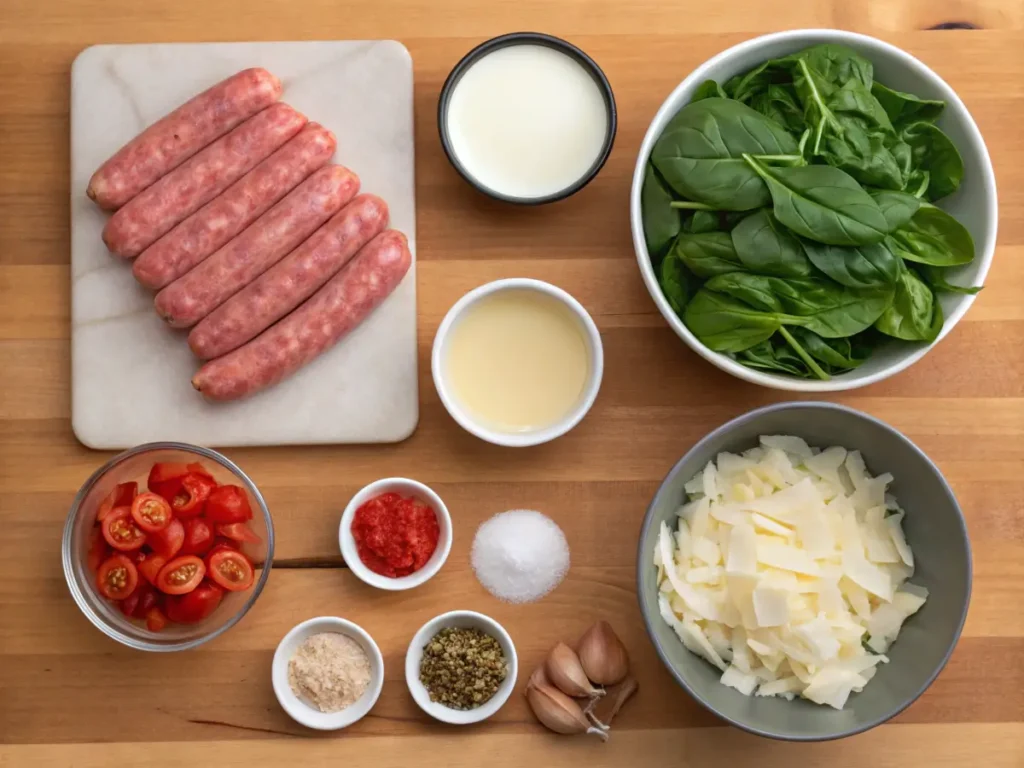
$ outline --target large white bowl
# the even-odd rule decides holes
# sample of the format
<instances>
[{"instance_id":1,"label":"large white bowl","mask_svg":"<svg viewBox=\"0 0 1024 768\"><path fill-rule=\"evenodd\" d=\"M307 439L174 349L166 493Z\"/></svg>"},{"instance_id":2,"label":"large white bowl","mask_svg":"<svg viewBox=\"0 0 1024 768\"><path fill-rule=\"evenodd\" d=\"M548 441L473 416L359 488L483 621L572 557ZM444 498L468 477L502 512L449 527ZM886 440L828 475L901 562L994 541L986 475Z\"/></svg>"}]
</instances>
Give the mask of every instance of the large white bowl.
<instances>
[{"instance_id":1,"label":"large white bowl","mask_svg":"<svg viewBox=\"0 0 1024 768\"><path fill-rule=\"evenodd\" d=\"M887 86L925 98L943 99L947 106L936 124L950 137L962 155L965 169L961 188L938 204L968 228L976 245L975 261L950 273L953 282L965 285L984 284L995 250L998 216L996 183L988 151L973 118L952 88L921 61L896 47L872 37L838 30L796 30L765 35L739 44L709 59L681 82L660 107L644 137L635 168L631 191L630 212L633 241L643 280L663 317L688 346L714 365L743 380L778 389L803 392L821 392L847 390L875 383L902 371L919 360L951 331L974 301L974 295L940 294L945 323L937 339L930 344L895 341L875 351L869 360L853 371L834 376L830 381L810 381L754 370L704 346L675 314L662 293L646 247L641 216L641 190L645 168L653 146L672 117L689 102L695 89L705 80L714 79L721 83L769 59L781 57L813 45L827 43L848 45L873 62L876 79Z\"/></svg>"}]
</instances>

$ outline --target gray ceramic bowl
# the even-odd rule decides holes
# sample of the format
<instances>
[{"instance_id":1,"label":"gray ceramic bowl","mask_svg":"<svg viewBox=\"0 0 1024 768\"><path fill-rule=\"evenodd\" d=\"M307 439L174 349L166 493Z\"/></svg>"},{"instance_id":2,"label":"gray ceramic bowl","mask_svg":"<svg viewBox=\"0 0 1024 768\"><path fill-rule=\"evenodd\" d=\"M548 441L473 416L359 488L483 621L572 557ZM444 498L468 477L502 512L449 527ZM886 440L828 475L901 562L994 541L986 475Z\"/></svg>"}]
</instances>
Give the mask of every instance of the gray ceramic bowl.
<instances>
[{"instance_id":1,"label":"gray ceramic bowl","mask_svg":"<svg viewBox=\"0 0 1024 768\"><path fill-rule=\"evenodd\" d=\"M694 446L669 472L649 507L641 531L638 556L638 589L641 612L660 658L683 687L704 707L737 727L762 736L793 741L829 740L859 733L889 720L917 699L927 689L945 665L959 637L966 617L971 589L971 552L964 519L953 493L933 462L901 433L864 413L829 403L807 402L778 404L752 411L714 430ZM890 659L861 693L854 693L841 711L802 700L748 697L719 683L719 671L686 649L658 613L656 573L651 559L661 522L671 520L684 498L684 485L721 451L739 452L757 445L759 435L797 435L818 448L836 445L861 451L871 474L889 472L896 478L890 489L905 510L904 529L915 556L916 572L911 581L928 589L931 597L920 611L908 620L887 655Z\"/></svg>"}]
</instances>

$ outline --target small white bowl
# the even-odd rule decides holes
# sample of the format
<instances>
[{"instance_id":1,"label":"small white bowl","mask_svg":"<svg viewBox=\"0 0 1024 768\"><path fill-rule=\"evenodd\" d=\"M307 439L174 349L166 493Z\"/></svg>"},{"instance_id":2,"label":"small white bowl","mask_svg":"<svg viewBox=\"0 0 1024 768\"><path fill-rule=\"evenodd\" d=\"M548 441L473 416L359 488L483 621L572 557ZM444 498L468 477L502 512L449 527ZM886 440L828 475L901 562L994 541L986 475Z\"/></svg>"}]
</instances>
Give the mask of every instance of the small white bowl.
<instances>
[{"instance_id":1,"label":"small white bowl","mask_svg":"<svg viewBox=\"0 0 1024 768\"><path fill-rule=\"evenodd\" d=\"M337 617L321 616L302 622L288 632L277 647L272 664L272 682L274 691L281 706L295 721L307 727L320 730L335 730L347 727L364 717L374 706L381 692L384 678L384 662L380 649L370 635L355 623ZM360 644L369 658L371 671L370 684L359 700L345 709L332 713L324 713L292 692L288 677L288 664L297 649L309 636L325 632L332 632L346 635Z\"/></svg>"},{"instance_id":2,"label":"small white bowl","mask_svg":"<svg viewBox=\"0 0 1024 768\"><path fill-rule=\"evenodd\" d=\"M422 710L437 720L454 725L464 725L484 721L496 713L506 702L515 686L518 669L517 655L511 637L503 627L492 618L474 611L458 610L442 614L432 619L422 626L413 637L406 654L405 669L406 682L413 699ZM478 629L494 637L500 644L508 666L508 673L504 681L492 697L479 707L469 710L457 710L432 701L426 688L420 681L419 676L424 647L433 636L443 629L449 627L472 628Z\"/></svg>"},{"instance_id":3,"label":"small white bowl","mask_svg":"<svg viewBox=\"0 0 1024 768\"><path fill-rule=\"evenodd\" d=\"M439 326L432 348L432 374L436 389L444 406L455 421L468 432L490 443L510 447L523 447L537 445L556 439L574 428L583 418L596 400L603 374L603 346L597 326L582 304L564 290L546 282L528 278L510 278L493 281L471 290L452 306ZM443 370L447 340L451 330L468 307L481 299L494 293L509 290L523 290L534 291L555 299L568 308L579 321L588 350L589 366L587 381L578 403L562 420L545 428L524 432L503 432L480 423L463 408L449 388Z\"/></svg>"},{"instance_id":4,"label":"small white bowl","mask_svg":"<svg viewBox=\"0 0 1024 768\"><path fill-rule=\"evenodd\" d=\"M426 582L440 570L449 555L453 537L451 517L446 506L437 493L424 484L408 478L393 477L379 480L367 485L353 496L342 515L339 528L339 543L342 556L353 574L367 584L384 590L399 591L414 588ZM393 578L373 572L361 561L351 528L357 509L370 499L388 492L398 493L404 497L414 497L427 504L435 511L439 527L439 539L434 553L424 566L408 576Z\"/></svg>"},{"instance_id":5,"label":"small white bowl","mask_svg":"<svg viewBox=\"0 0 1024 768\"><path fill-rule=\"evenodd\" d=\"M970 295L944 294L938 295L946 321L936 341L929 343L893 342L875 351L871 358L856 369L833 377L830 381L812 381L754 370L704 346L670 307L661 290L647 250L643 230L640 198L645 168L654 145L668 123L682 107L689 103L696 88L708 78L723 83L736 74L745 72L767 60L780 57L817 44L829 43L849 46L872 62L877 80L892 88L924 98L943 99L947 106L936 123L956 145L964 160L963 184L956 193L938 202L938 206L954 216L969 230L977 247L974 261L951 272L952 281L964 285L983 285L994 256L998 218L997 189L991 161L982 135L962 100L942 78L916 57L880 39L845 31L824 29L806 29L774 33L748 40L721 52L692 71L663 102L646 133L637 158L630 197L630 215L634 246L642 277L658 309L676 334L695 352L719 368L743 380L771 388L800 392L827 392L854 389L881 381L906 369L927 354L961 320L976 298Z\"/></svg>"}]
</instances>

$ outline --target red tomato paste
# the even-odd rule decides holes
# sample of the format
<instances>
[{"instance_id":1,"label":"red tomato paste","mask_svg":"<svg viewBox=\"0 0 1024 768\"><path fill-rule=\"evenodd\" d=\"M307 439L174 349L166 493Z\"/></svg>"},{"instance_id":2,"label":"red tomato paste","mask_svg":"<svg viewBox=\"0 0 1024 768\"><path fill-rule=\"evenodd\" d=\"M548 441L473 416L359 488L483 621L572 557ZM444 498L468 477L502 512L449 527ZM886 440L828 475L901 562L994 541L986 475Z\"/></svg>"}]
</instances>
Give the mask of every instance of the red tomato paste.
<instances>
[{"instance_id":1,"label":"red tomato paste","mask_svg":"<svg viewBox=\"0 0 1024 768\"><path fill-rule=\"evenodd\" d=\"M381 575L394 578L410 575L424 566L436 549L440 533L435 511L419 499L405 498L396 493L385 493L366 502L357 509L351 528L360 559L369 569Z\"/></svg>"}]
</instances>

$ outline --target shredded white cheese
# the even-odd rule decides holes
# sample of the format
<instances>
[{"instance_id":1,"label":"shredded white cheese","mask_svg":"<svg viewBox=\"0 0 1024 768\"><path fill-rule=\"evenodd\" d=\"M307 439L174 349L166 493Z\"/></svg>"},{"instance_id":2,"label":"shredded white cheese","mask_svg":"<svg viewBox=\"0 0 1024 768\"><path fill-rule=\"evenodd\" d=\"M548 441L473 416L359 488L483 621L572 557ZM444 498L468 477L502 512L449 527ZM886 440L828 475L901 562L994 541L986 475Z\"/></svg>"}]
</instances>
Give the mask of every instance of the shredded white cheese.
<instances>
[{"instance_id":1,"label":"shredded white cheese","mask_svg":"<svg viewBox=\"0 0 1024 768\"><path fill-rule=\"evenodd\" d=\"M793 436L762 436L759 446L740 455L721 453L684 486L689 499L679 510L676 532L663 522L653 557L658 574L660 614L690 651L704 658L722 672L721 682L748 696L801 697L842 710L851 694L864 689L909 616L917 612L928 598L927 590L906 581L913 575L914 559L901 527L904 513L887 490L892 475L869 476L861 453L836 446L820 450Z\"/></svg>"}]
</instances>

